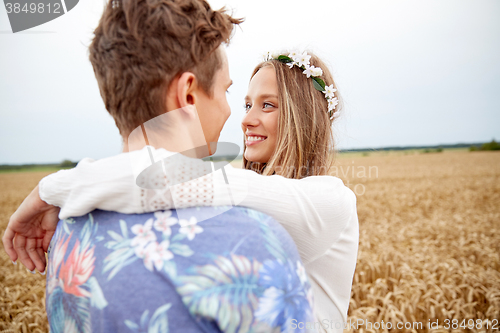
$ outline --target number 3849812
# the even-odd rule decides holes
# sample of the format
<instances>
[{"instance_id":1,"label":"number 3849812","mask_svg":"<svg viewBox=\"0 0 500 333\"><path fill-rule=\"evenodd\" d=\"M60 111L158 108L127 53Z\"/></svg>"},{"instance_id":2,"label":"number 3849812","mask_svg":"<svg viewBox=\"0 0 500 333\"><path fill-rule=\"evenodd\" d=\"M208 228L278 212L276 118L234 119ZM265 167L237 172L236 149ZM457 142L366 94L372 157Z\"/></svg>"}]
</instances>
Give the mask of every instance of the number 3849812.
<instances>
[{"instance_id":1,"label":"number 3849812","mask_svg":"<svg viewBox=\"0 0 500 333\"><path fill-rule=\"evenodd\" d=\"M61 14L62 12L61 4L56 2L54 3L26 3L22 4L18 3L5 3L6 9L8 14L13 13L32 13L30 14L39 13L48 13Z\"/></svg>"},{"instance_id":2,"label":"number 3849812","mask_svg":"<svg viewBox=\"0 0 500 333\"><path fill-rule=\"evenodd\" d=\"M500 328L498 320L499 319L487 320L476 319L478 320L471 319L467 320L462 320L461 322L457 319L450 320L449 318L444 321L444 329L456 329L460 328L467 329L465 328L474 329L479 329L483 328L487 329L491 328L496 329Z\"/></svg>"}]
</instances>

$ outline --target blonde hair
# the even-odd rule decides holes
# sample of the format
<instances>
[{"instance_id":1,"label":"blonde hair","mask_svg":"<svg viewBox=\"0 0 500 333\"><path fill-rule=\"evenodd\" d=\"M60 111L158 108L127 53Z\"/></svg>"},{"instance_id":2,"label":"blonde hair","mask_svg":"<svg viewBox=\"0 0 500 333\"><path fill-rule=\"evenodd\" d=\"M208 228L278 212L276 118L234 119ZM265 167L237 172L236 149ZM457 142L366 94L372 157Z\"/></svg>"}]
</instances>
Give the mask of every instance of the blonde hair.
<instances>
[{"instance_id":1,"label":"blonde hair","mask_svg":"<svg viewBox=\"0 0 500 333\"><path fill-rule=\"evenodd\" d=\"M314 88L312 79L303 74L301 69L296 66L290 68L285 64L277 60L268 60L257 65L252 74L252 78L263 67L274 67L278 84L278 100L279 106L278 127L278 136L275 151L267 163L250 162L243 157L243 164L245 169L250 169L264 175L279 175L289 178L298 179L315 175L327 175L333 163L333 156L334 140L331 121L328 114L328 104L323 93ZM324 69L321 77L327 85L335 85L332 76L325 63L312 53L308 52L311 56L310 65ZM335 111L342 109L342 101L337 91L335 94L339 101ZM280 54L286 55L290 52L284 52Z\"/></svg>"}]
</instances>

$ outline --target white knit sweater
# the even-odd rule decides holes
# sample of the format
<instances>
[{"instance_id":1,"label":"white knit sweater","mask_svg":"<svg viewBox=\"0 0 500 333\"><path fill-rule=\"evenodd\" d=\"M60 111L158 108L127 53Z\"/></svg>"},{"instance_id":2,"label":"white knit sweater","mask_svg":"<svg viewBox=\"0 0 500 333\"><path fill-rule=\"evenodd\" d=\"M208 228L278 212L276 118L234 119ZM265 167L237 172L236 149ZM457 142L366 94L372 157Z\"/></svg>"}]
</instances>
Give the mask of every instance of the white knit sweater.
<instances>
[{"instance_id":1,"label":"white knit sweater","mask_svg":"<svg viewBox=\"0 0 500 333\"><path fill-rule=\"evenodd\" d=\"M73 216L81 216L95 209L99 209L131 214L167 209L201 206L221 206L221 212L229 209L231 205L245 206L262 212L276 219L288 232L295 242L314 291L315 318L322 323L327 332L342 332L341 326L346 322L353 276L357 257L359 233L355 194L338 178L330 176L313 176L298 180L285 178L277 175L263 176L249 170L239 169L226 165L223 170L220 163L205 162L176 154L175 163L169 162L145 174L150 178L138 177L139 173L154 161L169 160L174 154L163 149L145 148L141 150L125 153L95 161L89 158L84 159L73 169L60 171L43 178L40 183L40 198L50 204L61 207L59 217L63 219ZM154 183L162 189L143 189Z\"/></svg>"}]
</instances>

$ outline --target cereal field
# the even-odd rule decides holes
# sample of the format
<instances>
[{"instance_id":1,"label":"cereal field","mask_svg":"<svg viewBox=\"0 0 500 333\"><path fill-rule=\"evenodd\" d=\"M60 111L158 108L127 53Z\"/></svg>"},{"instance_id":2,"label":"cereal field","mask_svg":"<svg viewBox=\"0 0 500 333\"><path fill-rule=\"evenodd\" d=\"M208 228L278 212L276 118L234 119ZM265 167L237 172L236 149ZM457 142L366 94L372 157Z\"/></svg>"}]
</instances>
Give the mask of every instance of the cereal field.
<instances>
[{"instance_id":1,"label":"cereal field","mask_svg":"<svg viewBox=\"0 0 500 333\"><path fill-rule=\"evenodd\" d=\"M492 327L500 316L500 152L446 151L428 154L380 153L343 155L337 158L337 167L331 172L344 180L357 195L360 227L360 245L357 268L355 273L349 315L350 321L360 323L357 327L350 326L347 331L364 332L387 331L389 321L392 327L391 332L496 332L500 326ZM13 266L2 248L0 252L0 332L48 332L44 309L45 280L43 276L30 274L20 264ZM47 172L0 173L0 233L2 234L9 217L22 200Z\"/></svg>"}]
</instances>

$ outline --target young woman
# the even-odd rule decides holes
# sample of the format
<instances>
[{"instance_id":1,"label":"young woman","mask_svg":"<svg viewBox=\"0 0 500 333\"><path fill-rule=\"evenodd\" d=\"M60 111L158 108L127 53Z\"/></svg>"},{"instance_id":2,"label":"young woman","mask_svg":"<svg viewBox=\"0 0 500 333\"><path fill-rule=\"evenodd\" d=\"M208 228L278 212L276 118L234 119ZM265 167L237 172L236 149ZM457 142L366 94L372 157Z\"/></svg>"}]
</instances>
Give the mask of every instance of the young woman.
<instances>
[{"instance_id":1,"label":"young woman","mask_svg":"<svg viewBox=\"0 0 500 333\"><path fill-rule=\"evenodd\" d=\"M201 206L220 206L235 204L257 210L273 217L284 227L295 241L314 291L315 316L325 330L341 332L347 317L352 281L356 263L359 235L355 194L337 178L328 175L333 147L332 124L339 112L338 98L332 76L324 63L314 55L284 52L259 64L253 72L245 102L245 114L242 123L245 141L243 170L225 166L225 174L217 172L173 186L169 189L149 190L139 187L127 177L118 179L102 169L111 170L124 161L111 158L97 162L86 158L74 169L49 175L40 182L40 197L49 204L61 207L60 219L81 215L96 209L112 210L124 213L142 213L165 209ZM176 165L176 172L167 172L166 179L178 184L178 174L191 169L190 163L209 163L187 158L184 165ZM91 179L94 185L90 193L85 179Z\"/></svg>"}]
</instances>

